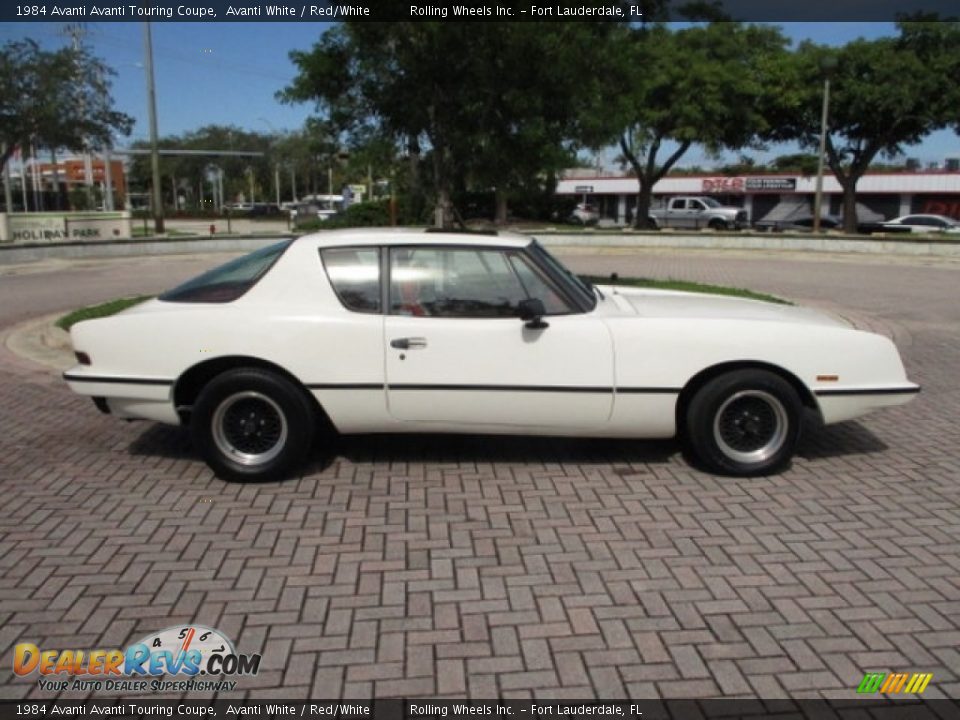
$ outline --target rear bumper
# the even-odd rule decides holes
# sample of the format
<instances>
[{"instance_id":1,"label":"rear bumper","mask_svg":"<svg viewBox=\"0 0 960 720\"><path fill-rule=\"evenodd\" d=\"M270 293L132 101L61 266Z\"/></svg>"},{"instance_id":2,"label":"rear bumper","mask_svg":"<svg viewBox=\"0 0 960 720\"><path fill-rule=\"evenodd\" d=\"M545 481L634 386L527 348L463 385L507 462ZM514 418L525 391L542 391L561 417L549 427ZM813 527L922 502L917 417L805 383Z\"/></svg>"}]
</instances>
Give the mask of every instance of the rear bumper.
<instances>
[{"instance_id":1,"label":"rear bumper","mask_svg":"<svg viewBox=\"0 0 960 720\"><path fill-rule=\"evenodd\" d=\"M103 375L91 373L85 366L78 366L65 372L62 376L72 391L78 394L91 397L98 410L122 418L138 418L152 420L168 424L180 425L180 419L173 404L172 393L174 381L160 378Z\"/></svg>"}]
</instances>

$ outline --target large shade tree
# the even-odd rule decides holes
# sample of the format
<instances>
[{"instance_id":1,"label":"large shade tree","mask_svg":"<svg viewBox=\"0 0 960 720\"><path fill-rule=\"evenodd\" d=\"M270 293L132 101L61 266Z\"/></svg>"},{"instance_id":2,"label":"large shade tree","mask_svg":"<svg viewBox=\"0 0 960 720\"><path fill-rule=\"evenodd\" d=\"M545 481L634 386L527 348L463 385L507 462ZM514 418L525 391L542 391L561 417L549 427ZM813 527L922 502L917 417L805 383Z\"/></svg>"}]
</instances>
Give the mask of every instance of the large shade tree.
<instances>
[{"instance_id":1,"label":"large shade tree","mask_svg":"<svg viewBox=\"0 0 960 720\"><path fill-rule=\"evenodd\" d=\"M675 31L663 25L632 28L610 49L620 66L609 77L612 87L598 98L596 105L585 107L586 122L595 143L616 141L623 159L638 179L635 225L647 226L653 188L695 143L714 153L725 149L734 150L756 145L774 132L768 117L782 100L780 79L787 57L787 41L777 28L716 22Z\"/></svg>"},{"instance_id":2,"label":"large shade tree","mask_svg":"<svg viewBox=\"0 0 960 720\"><path fill-rule=\"evenodd\" d=\"M934 130L950 126L960 127L960 95L956 81L960 74L960 24L953 22L910 21L899 23L899 36L870 40L858 39L840 48L831 48L809 43L802 44L795 53L790 95L795 104L777 120L782 139L795 139L809 147L816 147L820 136L823 79L830 82L828 126L825 141L825 159L843 190L843 216L845 231L856 231L856 185L879 155L894 156L900 154L903 147L917 143Z\"/></svg>"},{"instance_id":3,"label":"large shade tree","mask_svg":"<svg viewBox=\"0 0 960 720\"><path fill-rule=\"evenodd\" d=\"M17 147L41 146L79 151L87 147L110 146L113 133L128 134L133 124L133 118L114 110L110 90L110 81L113 71L83 48L45 51L30 39L10 42L0 48L0 170L4 167Z\"/></svg>"},{"instance_id":4,"label":"large shade tree","mask_svg":"<svg viewBox=\"0 0 960 720\"><path fill-rule=\"evenodd\" d=\"M347 134L376 133L401 145L414 160L422 155L428 158L436 201L436 224L448 224L451 218L451 192L468 178L498 192L501 219L507 191L566 161L564 142L573 135L578 105L592 90L602 64L606 36L617 27L610 23L347 23L329 29L310 51L290 53L300 73L279 96L289 102L315 102L321 117Z\"/></svg>"}]
</instances>

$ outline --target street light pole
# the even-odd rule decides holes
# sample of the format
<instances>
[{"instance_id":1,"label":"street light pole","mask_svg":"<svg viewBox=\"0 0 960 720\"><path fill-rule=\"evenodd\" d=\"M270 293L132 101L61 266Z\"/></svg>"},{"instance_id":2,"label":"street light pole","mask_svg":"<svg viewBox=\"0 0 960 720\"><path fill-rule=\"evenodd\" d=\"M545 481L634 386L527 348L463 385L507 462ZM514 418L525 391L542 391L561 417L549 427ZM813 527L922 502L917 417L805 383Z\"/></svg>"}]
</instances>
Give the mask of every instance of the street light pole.
<instances>
[{"instance_id":1,"label":"street light pole","mask_svg":"<svg viewBox=\"0 0 960 720\"><path fill-rule=\"evenodd\" d=\"M144 22L145 70L147 86L149 123L151 150L152 187L152 200L155 230L158 235L164 233L164 223L162 199L162 190L160 182L159 156L155 90L152 49L152 40L150 22Z\"/></svg>"},{"instance_id":2,"label":"street light pole","mask_svg":"<svg viewBox=\"0 0 960 720\"><path fill-rule=\"evenodd\" d=\"M821 214L823 187L824 163L824 157L826 150L826 139L829 102L830 82L828 77L824 81L819 145L818 166L815 195L813 226L813 234L819 233L821 222Z\"/></svg>"}]
</instances>

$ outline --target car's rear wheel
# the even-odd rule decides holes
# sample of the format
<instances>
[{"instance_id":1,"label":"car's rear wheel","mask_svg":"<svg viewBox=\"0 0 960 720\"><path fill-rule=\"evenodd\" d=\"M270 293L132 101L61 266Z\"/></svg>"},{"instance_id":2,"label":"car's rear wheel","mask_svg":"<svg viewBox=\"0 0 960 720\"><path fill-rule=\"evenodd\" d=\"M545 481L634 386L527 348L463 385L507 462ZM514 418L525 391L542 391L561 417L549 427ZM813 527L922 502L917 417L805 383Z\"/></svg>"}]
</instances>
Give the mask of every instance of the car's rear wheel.
<instances>
[{"instance_id":1,"label":"car's rear wheel","mask_svg":"<svg viewBox=\"0 0 960 720\"><path fill-rule=\"evenodd\" d=\"M713 379L697 391L688 405L685 420L686 441L696 458L710 471L732 476L751 476L772 474L782 468L792 457L800 437L802 420L802 404L791 383L770 371L749 369L730 372Z\"/></svg>"},{"instance_id":2,"label":"car's rear wheel","mask_svg":"<svg viewBox=\"0 0 960 720\"><path fill-rule=\"evenodd\" d=\"M228 371L216 377L203 388L195 404L191 418L191 430L194 442L204 459L220 478L231 481L256 482L280 479L290 474L303 463L309 451L315 430L315 415L309 399L303 390L286 378L276 373L254 368L242 368Z\"/></svg>"}]
</instances>

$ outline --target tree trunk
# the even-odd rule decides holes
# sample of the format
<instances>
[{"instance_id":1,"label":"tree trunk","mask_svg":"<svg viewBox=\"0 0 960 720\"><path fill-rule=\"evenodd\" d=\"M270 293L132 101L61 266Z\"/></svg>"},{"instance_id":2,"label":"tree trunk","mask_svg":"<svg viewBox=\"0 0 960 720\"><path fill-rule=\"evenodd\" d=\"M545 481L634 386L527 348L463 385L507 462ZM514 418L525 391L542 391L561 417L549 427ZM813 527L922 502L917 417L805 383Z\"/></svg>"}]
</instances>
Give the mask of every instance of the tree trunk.
<instances>
[{"instance_id":1,"label":"tree trunk","mask_svg":"<svg viewBox=\"0 0 960 720\"><path fill-rule=\"evenodd\" d=\"M651 223L649 216L653 187L674 166L679 159L690 147L691 141L686 140L680 143L677 148L666 160L661 166L657 166L656 158L664 136L653 137L645 151L644 163L641 164L639 155L633 150L632 142L624 134L620 139L620 147L624 156L630 164L636 174L639 186L634 224L635 229L647 229L655 227L655 223Z\"/></svg>"},{"instance_id":2,"label":"tree trunk","mask_svg":"<svg viewBox=\"0 0 960 720\"><path fill-rule=\"evenodd\" d=\"M640 178L639 185L639 190L636 197L637 199L633 224L634 229L649 229L653 226L650 221L649 215L652 202L652 184L645 182Z\"/></svg>"},{"instance_id":3,"label":"tree trunk","mask_svg":"<svg viewBox=\"0 0 960 720\"><path fill-rule=\"evenodd\" d=\"M843 223L844 231L851 234L856 233L858 224L856 209L856 186L858 178L848 178L840 182L843 189Z\"/></svg>"},{"instance_id":4,"label":"tree trunk","mask_svg":"<svg viewBox=\"0 0 960 720\"><path fill-rule=\"evenodd\" d=\"M434 226L438 228L445 228L450 226L452 220L451 205L451 191L446 154L441 143L434 141L433 160L434 182L436 190L436 201L434 211Z\"/></svg>"},{"instance_id":5,"label":"tree trunk","mask_svg":"<svg viewBox=\"0 0 960 720\"><path fill-rule=\"evenodd\" d=\"M503 190L498 188L495 192L495 224L499 226L506 224L508 215L508 200L506 192Z\"/></svg>"},{"instance_id":6,"label":"tree trunk","mask_svg":"<svg viewBox=\"0 0 960 720\"><path fill-rule=\"evenodd\" d=\"M2 146L2 153L0 153L0 172L2 172L10 158L14 155L17 146L13 143L4 143Z\"/></svg>"},{"instance_id":7,"label":"tree trunk","mask_svg":"<svg viewBox=\"0 0 960 720\"><path fill-rule=\"evenodd\" d=\"M450 207L451 207L450 194L449 189L445 186L437 188L437 197L434 212L434 226L441 229L449 227L451 218Z\"/></svg>"}]
</instances>

